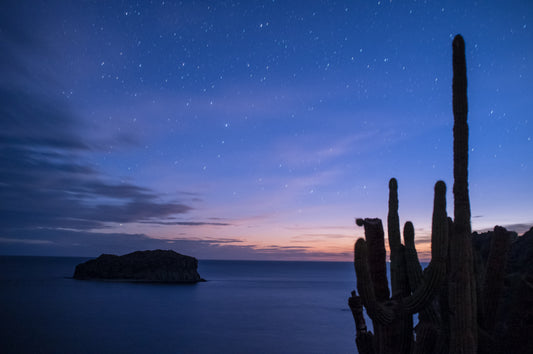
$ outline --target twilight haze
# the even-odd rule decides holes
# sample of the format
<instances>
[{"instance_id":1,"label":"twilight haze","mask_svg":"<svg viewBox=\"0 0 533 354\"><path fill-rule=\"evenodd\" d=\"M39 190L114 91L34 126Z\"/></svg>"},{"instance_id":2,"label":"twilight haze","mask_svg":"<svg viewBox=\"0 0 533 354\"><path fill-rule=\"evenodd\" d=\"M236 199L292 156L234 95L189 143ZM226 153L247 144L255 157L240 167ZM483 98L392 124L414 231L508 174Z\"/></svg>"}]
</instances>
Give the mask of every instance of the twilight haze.
<instances>
[{"instance_id":1,"label":"twilight haze","mask_svg":"<svg viewBox=\"0 0 533 354\"><path fill-rule=\"evenodd\" d=\"M459 32L465 37L469 84L470 164L470 192L474 231L502 225L521 233L533 225L533 66L533 3L529 1L188 1L16 1L2 1L0 8L0 49L2 56L0 83L0 254L97 256L101 253L123 253L141 249L169 249L207 259L351 260L354 239L364 233L354 225L354 217L379 217L386 220L389 177L398 178L401 222L413 220L423 256L428 249L434 183L441 178L447 183L449 211L452 215L452 37Z\"/></svg>"}]
</instances>

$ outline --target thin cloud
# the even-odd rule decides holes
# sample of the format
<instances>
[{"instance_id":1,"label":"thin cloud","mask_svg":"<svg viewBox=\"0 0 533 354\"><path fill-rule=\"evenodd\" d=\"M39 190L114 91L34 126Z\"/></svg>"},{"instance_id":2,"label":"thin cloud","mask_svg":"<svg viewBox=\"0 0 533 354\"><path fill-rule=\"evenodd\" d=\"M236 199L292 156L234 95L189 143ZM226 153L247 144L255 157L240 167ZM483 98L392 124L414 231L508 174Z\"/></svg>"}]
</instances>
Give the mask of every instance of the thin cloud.
<instances>
[{"instance_id":1,"label":"thin cloud","mask_svg":"<svg viewBox=\"0 0 533 354\"><path fill-rule=\"evenodd\" d=\"M95 257L103 253L124 254L138 250L153 249L173 249L180 253L193 255L200 259L223 259L278 260L337 260L348 259L350 252L344 252L337 250L329 252L314 251L308 247L300 246L285 246L269 245L263 247L246 243L240 239L230 238L209 238L187 239L182 238L168 239L160 239L152 238L144 234L104 233L68 230L46 229L35 229L30 232L24 229L12 230L10 238L0 238L3 255L73 255L87 257Z\"/></svg>"},{"instance_id":2,"label":"thin cloud","mask_svg":"<svg viewBox=\"0 0 533 354\"><path fill-rule=\"evenodd\" d=\"M309 230L348 230L353 231L355 227L351 226L301 226L287 226L289 227L285 227L285 229L290 230L302 231Z\"/></svg>"},{"instance_id":3,"label":"thin cloud","mask_svg":"<svg viewBox=\"0 0 533 354\"><path fill-rule=\"evenodd\" d=\"M282 250L308 250L309 248L310 247L300 246L285 246L275 245L272 245L268 246L255 248L258 250L264 252L276 251L275 252Z\"/></svg>"},{"instance_id":4,"label":"thin cloud","mask_svg":"<svg viewBox=\"0 0 533 354\"><path fill-rule=\"evenodd\" d=\"M336 261L349 259L353 254L349 251L335 249L329 252L327 251L314 251L311 247L301 246L285 246L272 245L268 246L255 248L255 256L257 260L263 258L267 259L290 260L319 260L330 261L334 260Z\"/></svg>"},{"instance_id":5,"label":"thin cloud","mask_svg":"<svg viewBox=\"0 0 533 354\"><path fill-rule=\"evenodd\" d=\"M290 242L299 242L314 241L317 239L354 239L353 235L338 234L324 233L320 234L316 233L317 234L304 234L291 237L292 241Z\"/></svg>"},{"instance_id":6,"label":"thin cloud","mask_svg":"<svg viewBox=\"0 0 533 354\"><path fill-rule=\"evenodd\" d=\"M40 245L41 244L52 244L53 242L49 240L29 239L6 238L4 238L0 237L0 244L5 243L16 243Z\"/></svg>"},{"instance_id":7,"label":"thin cloud","mask_svg":"<svg viewBox=\"0 0 533 354\"><path fill-rule=\"evenodd\" d=\"M171 226L173 225L188 226L230 226L233 225L229 223L217 222L205 222L183 221L175 221L171 222L161 221L143 221L140 223L147 224L151 224Z\"/></svg>"}]
</instances>

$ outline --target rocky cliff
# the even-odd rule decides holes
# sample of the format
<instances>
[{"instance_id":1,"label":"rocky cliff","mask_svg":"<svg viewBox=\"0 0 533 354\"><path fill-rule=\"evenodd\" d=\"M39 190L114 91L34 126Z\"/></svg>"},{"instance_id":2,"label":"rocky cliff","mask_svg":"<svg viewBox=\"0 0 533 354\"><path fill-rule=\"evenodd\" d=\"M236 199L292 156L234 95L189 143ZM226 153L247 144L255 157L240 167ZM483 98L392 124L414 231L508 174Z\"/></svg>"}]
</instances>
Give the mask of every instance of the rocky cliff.
<instances>
[{"instance_id":1,"label":"rocky cliff","mask_svg":"<svg viewBox=\"0 0 533 354\"><path fill-rule=\"evenodd\" d=\"M526 352L533 353L533 343L530 339L533 332L533 227L520 237L515 233L511 233L508 258L505 266L505 277L498 311L493 314L495 321L495 329L494 342L487 348L480 348L479 353L522 353ZM490 231L482 234L474 233L472 237L473 248L480 257L480 264L486 262L489 256L489 251L491 240L494 236L494 232ZM481 277L486 277L488 269L481 273Z\"/></svg>"},{"instance_id":2,"label":"rocky cliff","mask_svg":"<svg viewBox=\"0 0 533 354\"><path fill-rule=\"evenodd\" d=\"M196 258L180 254L171 250L155 250L153 251L139 251L121 256L103 254L97 258L80 264L76 266L73 278L81 280L108 280L142 282L181 283L195 283L200 281L204 281L200 276L197 271L198 262Z\"/></svg>"}]
</instances>

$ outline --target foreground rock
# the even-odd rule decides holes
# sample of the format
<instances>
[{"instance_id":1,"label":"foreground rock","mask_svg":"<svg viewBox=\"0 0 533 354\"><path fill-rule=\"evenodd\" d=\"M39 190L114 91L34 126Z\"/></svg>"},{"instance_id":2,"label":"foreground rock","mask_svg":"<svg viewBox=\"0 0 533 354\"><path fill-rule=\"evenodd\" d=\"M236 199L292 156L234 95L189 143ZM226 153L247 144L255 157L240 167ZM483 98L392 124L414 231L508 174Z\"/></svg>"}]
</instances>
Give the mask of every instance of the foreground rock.
<instances>
[{"instance_id":1,"label":"foreground rock","mask_svg":"<svg viewBox=\"0 0 533 354\"><path fill-rule=\"evenodd\" d=\"M170 250L156 250L152 251L138 251L121 256L103 254L97 258L77 265L73 277L74 279L85 280L107 280L141 282L180 283L193 283L204 281L200 276L197 271L198 262L196 258L180 254Z\"/></svg>"},{"instance_id":2,"label":"foreground rock","mask_svg":"<svg viewBox=\"0 0 533 354\"><path fill-rule=\"evenodd\" d=\"M482 348L477 353L533 353L533 342L530 337L533 332L533 227L521 236L511 232L511 243L508 257L505 266L505 275L503 291L500 301L498 310L495 314L495 333L492 346L488 348ZM482 234L474 233L472 237L473 248L480 255L482 264L486 263L489 255L490 245L494 232L490 231Z\"/></svg>"}]
</instances>

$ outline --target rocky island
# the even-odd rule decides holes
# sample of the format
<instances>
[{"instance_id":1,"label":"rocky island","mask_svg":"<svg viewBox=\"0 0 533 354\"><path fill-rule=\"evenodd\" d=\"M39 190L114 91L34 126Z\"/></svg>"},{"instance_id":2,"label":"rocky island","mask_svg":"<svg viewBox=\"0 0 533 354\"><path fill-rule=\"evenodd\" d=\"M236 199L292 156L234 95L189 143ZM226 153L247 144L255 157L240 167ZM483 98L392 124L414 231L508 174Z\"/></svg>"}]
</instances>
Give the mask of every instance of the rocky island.
<instances>
[{"instance_id":1,"label":"rocky island","mask_svg":"<svg viewBox=\"0 0 533 354\"><path fill-rule=\"evenodd\" d=\"M183 255L171 250L154 250L152 251L138 251L121 256L107 254L103 254L97 258L77 265L73 277L74 279L83 280L100 280L142 282L171 283L195 283L206 280L201 278L197 271L198 261L195 257Z\"/></svg>"}]
</instances>

